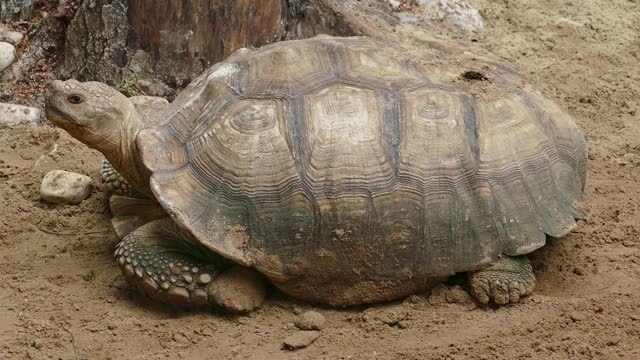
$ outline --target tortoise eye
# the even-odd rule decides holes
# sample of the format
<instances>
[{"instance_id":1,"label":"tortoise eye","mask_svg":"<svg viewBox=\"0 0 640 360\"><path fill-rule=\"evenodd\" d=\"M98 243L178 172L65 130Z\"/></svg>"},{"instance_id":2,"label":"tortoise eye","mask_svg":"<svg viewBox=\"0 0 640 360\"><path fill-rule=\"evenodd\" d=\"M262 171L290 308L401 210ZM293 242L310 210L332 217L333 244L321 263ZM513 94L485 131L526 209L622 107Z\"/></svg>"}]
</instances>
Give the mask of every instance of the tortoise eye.
<instances>
[{"instance_id":1,"label":"tortoise eye","mask_svg":"<svg viewBox=\"0 0 640 360\"><path fill-rule=\"evenodd\" d=\"M83 102L83 98L81 96L77 95L70 95L67 99L69 103L75 104L79 104Z\"/></svg>"}]
</instances>

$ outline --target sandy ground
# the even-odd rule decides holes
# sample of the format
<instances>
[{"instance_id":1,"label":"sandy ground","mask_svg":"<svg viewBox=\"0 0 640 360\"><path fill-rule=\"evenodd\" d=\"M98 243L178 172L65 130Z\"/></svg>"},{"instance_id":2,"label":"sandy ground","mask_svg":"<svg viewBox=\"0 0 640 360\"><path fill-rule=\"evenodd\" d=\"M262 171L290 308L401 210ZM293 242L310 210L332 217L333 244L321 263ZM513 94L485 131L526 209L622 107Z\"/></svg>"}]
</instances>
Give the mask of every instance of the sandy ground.
<instances>
[{"instance_id":1,"label":"sandy ground","mask_svg":"<svg viewBox=\"0 0 640 360\"><path fill-rule=\"evenodd\" d=\"M87 174L97 181L100 156L52 126L0 128L0 357L15 359L226 359L230 358L259 359L640 359L640 168L640 3L636 0L584 0L578 1L474 0L488 24L484 34L474 37L476 45L491 51L519 69L574 116L590 145L588 184L581 209L587 216L576 231L563 239L550 239L546 247L532 255L538 281L537 292L519 304L500 308L478 306L473 303L451 304L436 296L421 294L394 303L345 309L317 308L328 320L321 337L309 347L293 352L281 350L283 338L296 330L292 324L296 311L313 308L273 292L265 307L244 317L235 317L216 312L181 312L150 304L127 287L111 255L117 241L109 227L104 190L98 185L89 199L77 206L50 205L40 201L38 191L41 178L48 170L61 169ZM444 30L442 34L468 42L472 38Z\"/></svg>"}]
</instances>

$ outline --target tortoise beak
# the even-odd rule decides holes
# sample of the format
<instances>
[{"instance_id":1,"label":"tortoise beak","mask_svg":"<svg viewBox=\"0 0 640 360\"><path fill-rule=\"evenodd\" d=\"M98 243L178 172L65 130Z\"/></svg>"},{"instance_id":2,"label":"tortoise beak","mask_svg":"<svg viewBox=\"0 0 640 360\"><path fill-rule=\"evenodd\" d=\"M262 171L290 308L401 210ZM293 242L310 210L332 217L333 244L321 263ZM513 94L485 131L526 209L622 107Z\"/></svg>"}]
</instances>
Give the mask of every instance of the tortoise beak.
<instances>
[{"instance_id":1,"label":"tortoise beak","mask_svg":"<svg viewBox=\"0 0 640 360\"><path fill-rule=\"evenodd\" d=\"M55 80L47 83L47 94L45 98L46 105L48 106L57 98L65 94L66 91L65 86L65 82L59 80Z\"/></svg>"},{"instance_id":2,"label":"tortoise beak","mask_svg":"<svg viewBox=\"0 0 640 360\"><path fill-rule=\"evenodd\" d=\"M64 82L59 80L55 80L47 83L47 93L45 97L45 109L46 115L49 120L55 124L57 124L62 117L62 115L58 109L56 105L56 99L59 99L64 92Z\"/></svg>"}]
</instances>

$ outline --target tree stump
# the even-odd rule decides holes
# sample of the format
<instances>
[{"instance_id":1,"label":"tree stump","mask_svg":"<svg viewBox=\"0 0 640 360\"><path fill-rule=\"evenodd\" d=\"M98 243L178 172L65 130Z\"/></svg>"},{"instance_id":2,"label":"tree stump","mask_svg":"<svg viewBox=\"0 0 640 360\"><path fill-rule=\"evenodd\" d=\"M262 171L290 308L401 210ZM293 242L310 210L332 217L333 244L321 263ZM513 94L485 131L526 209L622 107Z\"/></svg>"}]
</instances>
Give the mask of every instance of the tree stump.
<instances>
[{"instance_id":1,"label":"tree stump","mask_svg":"<svg viewBox=\"0 0 640 360\"><path fill-rule=\"evenodd\" d=\"M320 34L343 36L364 35L394 42L417 41L419 45L438 46L425 27L403 24L387 0L194 0L168 1L137 0L84 0L67 29L65 59L66 77L73 77L83 81L91 80L104 82L130 95L140 94L162 96L169 95L172 89L183 87L210 66L222 60L239 48L261 46L280 40L305 38Z\"/></svg>"}]
</instances>

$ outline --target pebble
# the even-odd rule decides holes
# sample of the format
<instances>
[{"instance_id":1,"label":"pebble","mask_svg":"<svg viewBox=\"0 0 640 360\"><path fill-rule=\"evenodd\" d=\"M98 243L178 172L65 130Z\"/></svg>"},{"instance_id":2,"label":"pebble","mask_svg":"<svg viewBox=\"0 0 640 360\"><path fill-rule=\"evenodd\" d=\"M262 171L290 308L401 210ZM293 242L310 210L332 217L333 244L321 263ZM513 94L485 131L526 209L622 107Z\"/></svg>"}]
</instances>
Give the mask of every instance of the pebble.
<instances>
[{"instance_id":1,"label":"pebble","mask_svg":"<svg viewBox=\"0 0 640 360\"><path fill-rule=\"evenodd\" d=\"M283 348L289 350L293 350L307 347L308 346L318 339L321 334L321 331L299 331L285 338L283 342Z\"/></svg>"},{"instance_id":2,"label":"pebble","mask_svg":"<svg viewBox=\"0 0 640 360\"><path fill-rule=\"evenodd\" d=\"M39 350L43 348L43 343L40 339L36 339L32 342L31 346Z\"/></svg>"},{"instance_id":3,"label":"pebble","mask_svg":"<svg viewBox=\"0 0 640 360\"><path fill-rule=\"evenodd\" d=\"M0 42L0 72L1 72L8 68L13 62L15 60L16 54L14 46L6 42Z\"/></svg>"},{"instance_id":4,"label":"pebble","mask_svg":"<svg viewBox=\"0 0 640 360\"><path fill-rule=\"evenodd\" d=\"M422 19L444 21L454 26L464 32L481 32L484 28L484 21L478 10L471 5L467 0L418 0L422 10L418 12L401 12L396 14L400 21L405 23L416 24ZM389 0L390 5L398 11L402 8L401 3L397 1Z\"/></svg>"},{"instance_id":5,"label":"pebble","mask_svg":"<svg viewBox=\"0 0 640 360\"><path fill-rule=\"evenodd\" d=\"M322 330L326 321L325 316L315 311L307 311L299 315L298 315L295 321L295 326L302 330Z\"/></svg>"},{"instance_id":6,"label":"pebble","mask_svg":"<svg viewBox=\"0 0 640 360\"><path fill-rule=\"evenodd\" d=\"M34 123L38 122L41 116L41 110L36 108L13 104L5 103L0 103L0 128L13 126L26 123Z\"/></svg>"},{"instance_id":7,"label":"pebble","mask_svg":"<svg viewBox=\"0 0 640 360\"><path fill-rule=\"evenodd\" d=\"M580 313L576 312L574 312L569 315L570 319L574 322L579 322L585 320L585 316Z\"/></svg>"},{"instance_id":8,"label":"pebble","mask_svg":"<svg viewBox=\"0 0 640 360\"><path fill-rule=\"evenodd\" d=\"M6 42L15 45L19 43L23 40L23 34L19 32L6 30L0 27L0 41L2 42Z\"/></svg>"},{"instance_id":9,"label":"pebble","mask_svg":"<svg viewBox=\"0 0 640 360\"><path fill-rule=\"evenodd\" d=\"M466 32L479 32L483 30L484 26L484 22L478 10L476 9L465 0L441 0L436 3L438 3L439 17L445 20L455 26L459 29ZM422 0L423 3L434 2L431 0Z\"/></svg>"},{"instance_id":10,"label":"pebble","mask_svg":"<svg viewBox=\"0 0 640 360\"><path fill-rule=\"evenodd\" d=\"M41 199L55 203L78 204L83 200L88 197L91 192L92 188L91 178L87 176L75 173L59 170L53 170L46 174L42 181L40 191Z\"/></svg>"},{"instance_id":11,"label":"pebble","mask_svg":"<svg viewBox=\"0 0 640 360\"><path fill-rule=\"evenodd\" d=\"M585 271L583 267L579 266L577 266L573 269L573 273L577 275L585 275Z\"/></svg>"}]
</instances>

